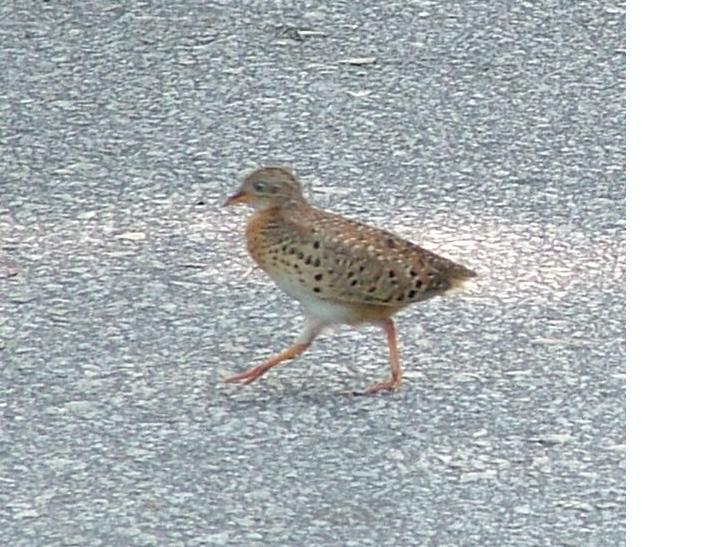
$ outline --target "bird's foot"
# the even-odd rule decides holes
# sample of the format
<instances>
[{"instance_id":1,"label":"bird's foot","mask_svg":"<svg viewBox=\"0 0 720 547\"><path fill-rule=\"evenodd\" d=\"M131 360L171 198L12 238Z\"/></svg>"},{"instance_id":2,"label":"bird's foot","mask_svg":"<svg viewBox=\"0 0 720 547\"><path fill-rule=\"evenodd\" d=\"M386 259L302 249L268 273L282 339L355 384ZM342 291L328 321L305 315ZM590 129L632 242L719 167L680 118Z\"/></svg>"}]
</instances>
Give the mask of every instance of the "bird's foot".
<instances>
[{"instance_id":1,"label":"bird's foot","mask_svg":"<svg viewBox=\"0 0 720 547\"><path fill-rule=\"evenodd\" d=\"M248 385L249 384L264 374L267 370L267 368L262 366L257 366L253 368L233 375L223 380L224 383L240 383L244 385Z\"/></svg>"},{"instance_id":2,"label":"bird's foot","mask_svg":"<svg viewBox=\"0 0 720 547\"><path fill-rule=\"evenodd\" d=\"M384 391L392 391L396 389L400 386L402 379L401 377L391 377L386 380L375 384L371 386L364 391L364 394L369 395L375 394Z\"/></svg>"}]
</instances>

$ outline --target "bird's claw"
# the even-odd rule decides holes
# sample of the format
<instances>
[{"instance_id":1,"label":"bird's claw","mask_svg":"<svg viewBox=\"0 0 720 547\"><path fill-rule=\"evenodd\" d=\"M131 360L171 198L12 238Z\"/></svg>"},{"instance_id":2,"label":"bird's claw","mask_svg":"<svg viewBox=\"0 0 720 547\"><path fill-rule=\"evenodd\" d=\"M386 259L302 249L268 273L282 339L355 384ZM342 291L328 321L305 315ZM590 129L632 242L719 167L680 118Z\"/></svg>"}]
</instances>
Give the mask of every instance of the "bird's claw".
<instances>
[{"instance_id":1,"label":"bird's claw","mask_svg":"<svg viewBox=\"0 0 720 547\"><path fill-rule=\"evenodd\" d=\"M401 382L401 378L392 378L392 377L384 381L377 383L371 386L364 391L358 394L373 395L385 391L393 391L399 387Z\"/></svg>"},{"instance_id":2,"label":"bird's claw","mask_svg":"<svg viewBox=\"0 0 720 547\"><path fill-rule=\"evenodd\" d=\"M229 377L224 379L223 382L229 384L237 384L248 385L262 375L264 371L259 371L255 369L250 369L233 375Z\"/></svg>"}]
</instances>

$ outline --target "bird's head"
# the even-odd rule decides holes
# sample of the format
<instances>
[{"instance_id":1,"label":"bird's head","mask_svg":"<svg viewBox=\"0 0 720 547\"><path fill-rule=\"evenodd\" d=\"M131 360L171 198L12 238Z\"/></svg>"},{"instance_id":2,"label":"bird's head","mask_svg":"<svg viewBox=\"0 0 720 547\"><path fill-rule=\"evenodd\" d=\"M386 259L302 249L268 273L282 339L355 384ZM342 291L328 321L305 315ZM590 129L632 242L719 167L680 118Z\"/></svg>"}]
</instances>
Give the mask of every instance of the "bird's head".
<instances>
[{"instance_id":1,"label":"bird's head","mask_svg":"<svg viewBox=\"0 0 720 547\"><path fill-rule=\"evenodd\" d=\"M232 195L225 201L224 206L228 206L240 203L246 203L256 209L262 209L281 206L293 203L304 202L301 184L286 167L261 167L245 177L238 191Z\"/></svg>"}]
</instances>

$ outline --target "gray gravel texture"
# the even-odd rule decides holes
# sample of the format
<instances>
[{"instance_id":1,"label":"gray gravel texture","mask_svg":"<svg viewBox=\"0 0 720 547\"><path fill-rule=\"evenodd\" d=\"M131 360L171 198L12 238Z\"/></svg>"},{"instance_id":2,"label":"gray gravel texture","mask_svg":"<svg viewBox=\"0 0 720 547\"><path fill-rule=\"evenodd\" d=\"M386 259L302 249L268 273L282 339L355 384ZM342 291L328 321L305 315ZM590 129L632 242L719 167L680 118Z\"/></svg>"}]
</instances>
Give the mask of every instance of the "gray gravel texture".
<instances>
[{"instance_id":1,"label":"gray gravel texture","mask_svg":"<svg viewBox=\"0 0 720 547\"><path fill-rule=\"evenodd\" d=\"M9 2L0 4L0 420L0 545L621 545L625 542L625 16L622 2L593 1L491 2L422 0L375 2ZM384 378L389 369L382 333L376 329L339 329L320 338L309 352L248 387L223 386L221 376L251 366L291 341L302 325L299 307L250 266L241 235L249 211L219 207L246 169L274 161L293 165L317 205L382 226L477 269L479 280L465 293L417 305L399 315L398 327L407 380L400 392L367 398L345 394Z\"/></svg>"}]
</instances>

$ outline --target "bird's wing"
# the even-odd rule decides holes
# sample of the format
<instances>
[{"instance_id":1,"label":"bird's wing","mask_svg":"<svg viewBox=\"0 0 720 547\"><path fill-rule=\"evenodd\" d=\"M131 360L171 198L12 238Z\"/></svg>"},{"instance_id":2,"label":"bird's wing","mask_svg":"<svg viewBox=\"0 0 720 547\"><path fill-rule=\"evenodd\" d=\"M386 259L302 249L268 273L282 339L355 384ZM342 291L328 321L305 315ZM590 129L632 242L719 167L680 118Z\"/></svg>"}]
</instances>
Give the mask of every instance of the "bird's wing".
<instances>
[{"instance_id":1,"label":"bird's wing","mask_svg":"<svg viewBox=\"0 0 720 547\"><path fill-rule=\"evenodd\" d=\"M476 274L472 271L406 240L383 230L337 215L312 209L308 216L296 225L295 233L302 233L305 249L311 249L311 260L327 286L324 297L340 303L401 307L411 303L422 301L442 293Z\"/></svg>"}]
</instances>

